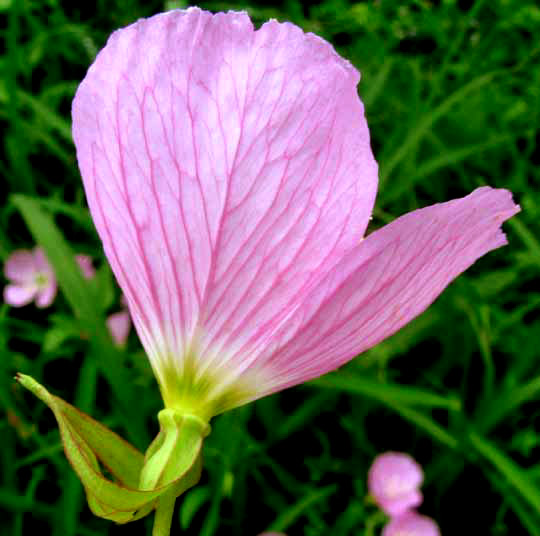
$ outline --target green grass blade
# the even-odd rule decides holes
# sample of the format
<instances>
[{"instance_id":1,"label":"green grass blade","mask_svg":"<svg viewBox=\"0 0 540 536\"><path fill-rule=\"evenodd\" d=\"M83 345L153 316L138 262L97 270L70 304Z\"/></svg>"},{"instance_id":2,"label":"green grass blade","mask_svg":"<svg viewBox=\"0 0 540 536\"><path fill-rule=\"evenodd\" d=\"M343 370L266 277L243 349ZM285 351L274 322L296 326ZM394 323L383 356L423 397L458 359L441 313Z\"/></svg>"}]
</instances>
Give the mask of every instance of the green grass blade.
<instances>
[{"instance_id":1,"label":"green grass blade","mask_svg":"<svg viewBox=\"0 0 540 536\"><path fill-rule=\"evenodd\" d=\"M17 96L19 102L32 110L35 114L44 124L47 127L61 135L63 139L71 144L72 143L72 139L70 123L49 108L39 99L23 91L18 91Z\"/></svg>"},{"instance_id":2,"label":"green grass blade","mask_svg":"<svg viewBox=\"0 0 540 536\"><path fill-rule=\"evenodd\" d=\"M477 77L464 86L455 91L434 109L419 120L415 127L406 138L399 146L392 156L382 165L380 175L380 185L383 186L393 171L397 166L414 148L429 131L434 123L449 112L451 108L466 98L471 94L490 83L499 72L493 72Z\"/></svg>"},{"instance_id":3,"label":"green grass blade","mask_svg":"<svg viewBox=\"0 0 540 536\"><path fill-rule=\"evenodd\" d=\"M484 438L472 431L469 435L469 440L472 447L484 458L499 471L521 496L524 500L532 506L536 511L540 511L540 487L536 486L523 469L516 464L494 445Z\"/></svg>"},{"instance_id":4,"label":"green grass blade","mask_svg":"<svg viewBox=\"0 0 540 536\"><path fill-rule=\"evenodd\" d=\"M84 498L82 485L74 472L68 472L63 490L63 509L62 523L58 525L57 536L75 536L77 530L79 515L84 503ZM97 384L98 373L95 360L87 357L82 366L77 386L75 404L79 409L87 413L92 414L94 406Z\"/></svg>"},{"instance_id":5,"label":"green grass blade","mask_svg":"<svg viewBox=\"0 0 540 536\"><path fill-rule=\"evenodd\" d=\"M443 153L432 158L420 164L413 175L408 177L406 181L396 181L391 188L384 192L384 202L389 203L393 202L407 192L426 177L446 167L455 165L465 160L471 156L479 154L490 148L496 147L515 138L515 135L504 135L502 136L496 136L491 139L481 143L473 145L469 145L455 149L446 149Z\"/></svg>"},{"instance_id":6,"label":"green grass blade","mask_svg":"<svg viewBox=\"0 0 540 536\"><path fill-rule=\"evenodd\" d=\"M309 492L297 502L280 514L276 520L271 525L267 531L283 531L287 529L311 506L326 499L336 492L338 486L332 485L319 489Z\"/></svg>"},{"instance_id":7,"label":"green grass blade","mask_svg":"<svg viewBox=\"0 0 540 536\"><path fill-rule=\"evenodd\" d=\"M529 250L531 260L540 266L540 242L535 235L525 224L521 222L519 218L513 218L508 221L508 224L526 246Z\"/></svg>"},{"instance_id":8,"label":"green grass blade","mask_svg":"<svg viewBox=\"0 0 540 536\"><path fill-rule=\"evenodd\" d=\"M423 406L433 408L439 408L457 411L461 410L461 403L459 399L446 397L421 389L403 385L384 383L361 377L354 375L346 375L342 373L334 373L312 381L309 385L322 388L339 390L358 395L365 396L378 400L386 404L401 404L409 406Z\"/></svg>"},{"instance_id":9,"label":"green grass blade","mask_svg":"<svg viewBox=\"0 0 540 536\"><path fill-rule=\"evenodd\" d=\"M318 415L331 399L328 392L321 392L308 399L295 411L282 420L276 432L276 438L277 440L288 437L295 432L302 429L314 416Z\"/></svg>"},{"instance_id":10,"label":"green grass blade","mask_svg":"<svg viewBox=\"0 0 540 536\"><path fill-rule=\"evenodd\" d=\"M411 422L439 442L452 449L456 449L460 442L432 419L428 417L424 414L409 407L403 406L398 406L393 408L397 412L403 417Z\"/></svg>"},{"instance_id":11,"label":"green grass blade","mask_svg":"<svg viewBox=\"0 0 540 536\"><path fill-rule=\"evenodd\" d=\"M388 56L378 70L376 76L367 83L366 84L366 90L362 94L362 99L366 110L369 110L383 89L394 64L394 58Z\"/></svg>"},{"instance_id":12,"label":"green grass blade","mask_svg":"<svg viewBox=\"0 0 540 536\"><path fill-rule=\"evenodd\" d=\"M487 400L479 413L478 424L479 429L486 433L496 426L509 414L521 405L540 396L540 376L523 385L501 392L497 397L496 402L492 400Z\"/></svg>"},{"instance_id":13,"label":"green grass blade","mask_svg":"<svg viewBox=\"0 0 540 536\"><path fill-rule=\"evenodd\" d=\"M0 492L0 507L5 511L21 512L30 511L43 515L49 515L55 510L55 506L47 505L36 501L26 495L19 495L15 493L11 487L6 489L1 487Z\"/></svg>"}]
</instances>

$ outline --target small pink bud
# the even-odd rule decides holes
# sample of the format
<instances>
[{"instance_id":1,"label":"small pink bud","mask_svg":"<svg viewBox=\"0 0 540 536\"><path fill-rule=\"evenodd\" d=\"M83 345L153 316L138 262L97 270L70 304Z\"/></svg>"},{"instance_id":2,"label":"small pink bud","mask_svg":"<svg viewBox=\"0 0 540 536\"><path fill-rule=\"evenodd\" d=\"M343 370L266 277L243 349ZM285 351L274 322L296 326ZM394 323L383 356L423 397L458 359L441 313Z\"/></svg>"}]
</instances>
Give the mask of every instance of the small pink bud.
<instances>
[{"instance_id":1,"label":"small pink bud","mask_svg":"<svg viewBox=\"0 0 540 536\"><path fill-rule=\"evenodd\" d=\"M79 254L75 256L76 261L80 268L83 275L86 279L92 279L95 275L95 270L92 259L89 255L83 254Z\"/></svg>"},{"instance_id":2,"label":"small pink bud","mask_svg":"<svg viewBox=\"0 0 540 536\"><path fill-rule=\"evenodd\" d=\"M385 526L382 532L382 536L440 536L440 531L438 526L433 519L419 514L413 511L409 511L401 516L391 519Z\"/></svg>"},{"instance_id":3,"label":"small pink bud","mask_svg":"<svg viewBox=\"0 0 540 536\"><path fill-rule=\"evenodd\" d=\"M108 317L106 322L110 333L115 343L119 346L124 346L127 340L131 326L131 319L128 310L124 310L113 314Z\"/></svg>"},{"instance_id":4,"label":"small pink bud","mask_svg":"<svg viewBox=\"0 0 540 536\"><path fill-rule=\"evenodd\" d=\"M393 452L387 452L376 457L368 473L368 489L373 496L378 506L390 516L398 516L421 504L423 497L419 489L423 481L423 471L419 464L408 454Z\"/></svg>"}]
</instances>

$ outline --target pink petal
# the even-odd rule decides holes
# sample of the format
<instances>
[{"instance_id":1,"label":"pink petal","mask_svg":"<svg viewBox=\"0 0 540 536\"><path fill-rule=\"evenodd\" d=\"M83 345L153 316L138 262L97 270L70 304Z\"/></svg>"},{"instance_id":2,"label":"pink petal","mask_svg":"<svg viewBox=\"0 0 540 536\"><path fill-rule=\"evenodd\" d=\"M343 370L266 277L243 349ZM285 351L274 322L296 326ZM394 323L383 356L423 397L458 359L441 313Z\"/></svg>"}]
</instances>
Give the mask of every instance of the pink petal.
<instances>
[{"instance_id":1,"label":"pink petal","mask_svg":"<svg viewBox=\"0 0 540 536\"><path fill-rule=\"evenodd\" d=\"M423 501L423 493L419 490L413 490L393 498L387 496L382 498L379 503L379 507L391 517L401 515L406 512L421 505Z\"/></svg>"},{"instance_id":2,"label":"pink petal","mask_svg":"<svg viewBox=\"0 0 540 536\"><path fill-rule=\"evenodd\" d=\"M363 236L373 205L377 182L377 168L369 144L369 134L357 92L358 72L323 40L288 23L268 22L255 32L246 13L208 13L192 7L185 11L171 11L136 23L113 34L78 89L73 106L73 133L89 205L111 266L128 301L138 332L158 374L168 359L181 375L184 353L198 341L198 363L215 371L234 369L239 376L255 355L247 352L233 362L228 359L233 348L262 346L299 306L305 295Z\"/></svg>"},{"instance_id":3,"label":"pink petal","mask_svg":"<svg viewBox=\"0 0 540 536\"><path fill-rule=\"evenodd\" d=\"M370 235L332 271L318 287L314 289L280 332L275 333L274 348L258 358L257 366L273 368L274 390L305 381L334 369L391 335L426 309L451 281L484 254L505 244L506 240L500 228L502 222L521 210L512 201L511 192L484 187L463 198L432 206L409 213Z\"/></svg>"},{"instance_id":4,"label":"pink petal","mask_svg":"<svg viewBox=\"0 0 540 536\"><path fill-rule=\"evenodd\" d=\"M37 286L13 285L7 285L4 289L4 301L9 305L16 307L20 307L28 304L33 300L36 295L37 291Z\"/></svg>"},{"instance_id":5,"label":"pink petal","mask_svg":"<svg viewBox=\"0 0 540 536\"><path fill-rule=\"evenodd\" d=\"M19 250L12 253L5 262L4 269L4 273L6 278L16 283L28 283L34 281L37 269L35 263L34 252L26 250Z\"/></svg>"},{"instance_id":6,"label":"pink petal","mask_svg":"<svg viewBox=\"0 0 540 536\"><path fill-rule=\"evenodd\" d=\"M413 511L411 511L403 515L392 519L385 525L381 536L440 536L440 531L438 526L433 519L419 514Z\"/></svg>"},{"instance_id":7,"label":"pink petal","mask_svg":"<svg viewBox=\"0 0 540 536\"><path fill-rule=\"evenodd\" d=\"M53 269L48 260L44 251L41 247L36 247L33 252L34 254L34 259L37 272L45 275L54 277L54 273Z\"/></svg>"},{"instance_id":8,"label":"pink petal","mask_svg":"<svg viewBox=\"0 0 540 536\"><path fill-rule=\"evenodd\" d=\"M45 286L41 287L38 291L36 297L36 306L40 308L45 308L51 305L54 300L56 296L57 290L57 286L56 279L50 276Z\"/></svg>"},{"instance_id":9,"label":"pink petal","mask_svg":"<svg viewBox=\"0 0 540 536\"><path fill-rule=\"evenodd\" d=\"M419 490L423 480L423 472L421 466L408 454L394 452L387 452L376 457L368 473L368 488L379 507L391 516L399 515L421 504L423 497Z\"/></svg>"},{"instance_id":10,"label":"pink petal","mask_svg":"<svg viewBox=\"0 0 540 536\"><path fill-rule=\"evenodd\" d=\"M108 317L106 322L110 333L114 341L117 345L122 346L127 342L127 340L131 326L131 318L129 312L125 311L121 311L113 314Z\"/></svg>"},{"instance_id":11,"label":"pink petal","mask_svg":"<svg viewBox=\"0 0 540 536\"><path fill-rule=\"evenodd\" d=\"M91 256L84 254L79 254L75 256L76 261L80 268L83 275L86 279L90 279L95 276L95 269L93 265L93 261Z\"/></svg>"}]
</instances>

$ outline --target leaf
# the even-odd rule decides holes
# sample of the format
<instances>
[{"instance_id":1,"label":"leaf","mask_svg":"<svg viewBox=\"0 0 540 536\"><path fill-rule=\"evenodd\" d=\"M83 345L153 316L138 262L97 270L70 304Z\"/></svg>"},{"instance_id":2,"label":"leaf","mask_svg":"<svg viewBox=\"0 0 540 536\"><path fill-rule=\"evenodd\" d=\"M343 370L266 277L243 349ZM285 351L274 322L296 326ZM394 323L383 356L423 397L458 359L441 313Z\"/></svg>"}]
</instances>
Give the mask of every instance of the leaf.
<instances>
[{"instance_id":1,"label":"leaf","mask_svg":"<svg viewBox=\"0 0 540 536\"><path fill-rule=\"evenodd\" d=\"M472 431L469 435L470 442L474 449L492 464L506 479L525 501L527 501L537 512L540 511L540 491L539 487L535 485L531 477L520 467L516 464L494 445L484 438Z\"/></svg>"},{"instance_id":2,"label":"leaf","mask_svg":"<svg viewBox=\"0 0 540 536\"><path fill-rule=\"evenodd\" d=\"M514 136L505 135L496 136L484 142L473 145L466 145L457 149L453 148L448 148L443 154L435 156L419 165L414 174L408 177L407 181L400 182L396 182L391 189L384 190L384 201L385 205L392 203L405 193L412 190L422 179L445 167L458 164L469 157L477 154L512 140Z\"/></svg>"},{"instance_id":3,"label":"leaf","mask_svg":"<svg viewBox=\"0 0 540 536\"><path fill-rule=\"evenodd\" d=\"M280 514L277 519L273 522L268 530L277 532L285 530L290 526L311 506L316 503L326 499L335 493L338 488L334 484L323 488L314 490L309 492L297 502Z\"/></svg>"},{"instance_id":4,"label":"leaf","mask_svg":"<svg viewBox=\"0 0 540 536\"><path fill-rule=\"evenodd\" d=\"M64 140L71 144L72 142L71 130L69 122L50 108L39 99L19 89L17 96L19 102L31 109L36 115L49 129L54 130L59 133Z\"/></svg>"},{"instance_id":5,"label":"leaf","mask_svg":"<svg viewBox=\"0 0 540 536\"><path fill-rule=\"evenodd\" d=\"M20 374L16 377L20 383L49 406L57 419L66 455L86 490L89 506L96 515L122 524L137 519L150 512L155 506L160 497L174 493L175 497L199 481L201 469L201 452L203 437L202 433L195 437L188 418L181 420L182 440L177 443L182 446L175 450L175 458L169 467L173 467L176 472L173 479L169 479L168 483L149 490L139 490L139 481L145 461L144 455L113 432L90 417L56 396L50 394L44 387L28 376ZM104 476L99 462L117 479L113 482Z\"/></svg>"},{"instance_id":6,"label":"leaf","mask_svg":"<svg viewBox=\"0 0 540 536\"><path fill-rule=\"evenodd\" d=\"M315 380L310 383L312 386L345 391L353 394L357 394L378 400L388 404L404 404L410 406L426 406L432 408L442 408L454 411L459 411L461 407L461 403L459 399L445 397L426 390L396 384L384 383L365 378L355 375L348 375L337 372Z\"/></svg>"},{"instance_id":7,"label":"leaf","mask_svg":"<svg viewBox=\"0 0 540 536\"><path fill-rule=\"evenodd\" d=\"M430 130L433 124L446 114L451 108L474 92L491 82L496 75L502 73L498 72L493 72L478 76L451 94L436 107L420 119L404 140L403 139L392 156L386 160L386 164L382 168L380 175L380 187L385 184L387 180L393 171L398 165L414 148Z\"/></svg>"},{"instance_id":8,"label":"leaf","mask_svg":"<svg viewBox=\"0 0 540 536\"><path fill-rule=\"evenodd\" d=\"M189 527L193 518L200 509L204 503L210 499L210 491L208 487L197 487L189 492L185 497L180 508L179 514L180 516L180 523L183 530L187 530Z\"/></svg>"},{"instance_id":9,"label":"leaf","mask_svg":"<svg viewBox=\"0 0 540 536\"><path fill-rule=\"evenodd\" d=\"M529 259L539 265L540 265L540 242L537 238L534 233L530 231L528 227L518 219L512 219L509 223L515 233L519 236L522 241L528 248L528 255Z\"/></svg>"},{"instance_id":10,"label":"leaf","mask_svg":"<svg viewBox=\"0 0 540 536\"><path fill-rule=\"evenodd\" d=\"M423 430L441 443L452 449L456 449L459 445L459 441L433 420L433 419L422 413L409 407L401 405L393 408L396 411L403 417L413 423L419 428Z\"/></svg>"},{"instance_id":11,"label":"leaf","mask_svg":"<svg viewBox=\"0 0 540 536\"><path fill-rule=\"evenodd\" d=\"M45 334L43 341L43 351L47 353L53 353L68 339L74 337L80 338L80 328L72 322L71 324L63 319L62 322L50 328Z\"/></svg>"}]
</instances>

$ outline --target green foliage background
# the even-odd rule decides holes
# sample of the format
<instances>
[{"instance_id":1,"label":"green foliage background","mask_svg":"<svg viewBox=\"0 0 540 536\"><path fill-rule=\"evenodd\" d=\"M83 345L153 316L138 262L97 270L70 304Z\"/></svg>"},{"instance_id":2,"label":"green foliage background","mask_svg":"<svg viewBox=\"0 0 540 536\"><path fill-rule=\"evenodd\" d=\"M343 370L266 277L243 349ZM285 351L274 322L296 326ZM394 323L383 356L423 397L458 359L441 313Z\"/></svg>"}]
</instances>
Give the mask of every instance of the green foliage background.
<instances>
[{"instance_id":1,"label":"green foliage background","mask_svg":"<svg viewBox=\"0 0 540 536\"><path fill-rule=\"evenodd\" d=\"M293 22L328 39L363 72L360 87L381 172L380 189L372 229L411 209L465 195L483 183L512 190L523 211L504 226L511 244L483 258L445 291L433 306L405 329L332 375L257 402L215 419L205 452L206 467L201 484L178 502L173 532L194 535L255 535L268 527L306 536L378 535L384 519L366 497L366 473L375 454L388 450L408 451L426 468L425 501L420 511L438 520L444 534L540 535L540 126L540 9L534 0L467 1L443 0L351 2L344 0L325 0L309 5L296 0L250 3L207 2L202 6L212 10L247 9L257 24L271 17ZM0 307L0 534L18 536L36 533L55 536L150 535L150 520L120 527L92 517L85 504L83 491L64 457L52 415L41 403L22 392L12 379L16 370L31 374L57 394L91 414L144 449L157 430L155 415L161 406L158 390L137 338L133 332L125 351L114 347L104 326L105 315L119 309L119 296L86 207L70 132L70 103L79 81L112 30L181 3L135 0L74 3L57 0L0 0L0 95L1 153L0 258L3 262L13 250L40 243L50 251L62 291L51 309ZM100 270L90 286L82 278L69 252L92 254Z\"/></svg>"}]
</instances>

